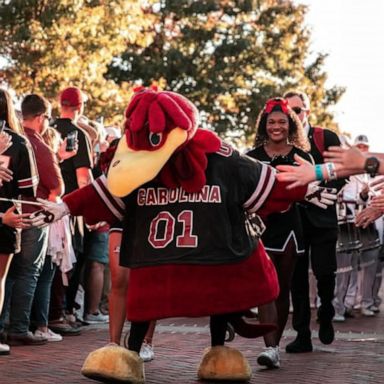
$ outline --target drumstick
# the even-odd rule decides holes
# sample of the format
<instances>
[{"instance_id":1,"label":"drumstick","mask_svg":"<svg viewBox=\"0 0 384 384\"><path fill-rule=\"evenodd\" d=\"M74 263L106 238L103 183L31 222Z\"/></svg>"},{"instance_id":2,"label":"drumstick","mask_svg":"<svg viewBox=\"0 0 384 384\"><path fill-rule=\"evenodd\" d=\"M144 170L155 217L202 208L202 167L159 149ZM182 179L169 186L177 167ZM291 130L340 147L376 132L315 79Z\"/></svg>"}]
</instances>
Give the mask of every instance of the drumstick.
<instances>
[{"instance_id":1,"label":"drumstick","mask_svg":"<svg viewBox=\"0 0 384 384\"><path fill-rule=\"evenodd\" d=\"M0 198L0 201L3 201L15 203L27 204L32 205L43 206L43 204L38 202L29 201L23 200L14 199Z\"/></svg>"}]
</instances>

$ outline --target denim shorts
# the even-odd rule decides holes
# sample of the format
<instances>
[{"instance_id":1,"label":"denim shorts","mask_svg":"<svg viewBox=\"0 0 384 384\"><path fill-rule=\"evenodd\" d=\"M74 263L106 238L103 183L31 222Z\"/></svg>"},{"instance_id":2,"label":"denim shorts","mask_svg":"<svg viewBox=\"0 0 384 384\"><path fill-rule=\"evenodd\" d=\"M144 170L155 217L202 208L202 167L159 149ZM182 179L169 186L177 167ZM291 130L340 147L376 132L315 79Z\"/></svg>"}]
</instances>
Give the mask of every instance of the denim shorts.
<instances>
[{"instance_id":1,"label":"denim shorts","mask_svg":"<svg viewBox=\"0 0 384 384\"><path fill-rule=\"evenodd\" d=\"M109 236L108 232L101 232L94 231L87 233L86 238L85 249L86 259L91 261L95 261L104 264L108 264L109 259L108 254L108 242Z\"/></svg>"}]
</instances>

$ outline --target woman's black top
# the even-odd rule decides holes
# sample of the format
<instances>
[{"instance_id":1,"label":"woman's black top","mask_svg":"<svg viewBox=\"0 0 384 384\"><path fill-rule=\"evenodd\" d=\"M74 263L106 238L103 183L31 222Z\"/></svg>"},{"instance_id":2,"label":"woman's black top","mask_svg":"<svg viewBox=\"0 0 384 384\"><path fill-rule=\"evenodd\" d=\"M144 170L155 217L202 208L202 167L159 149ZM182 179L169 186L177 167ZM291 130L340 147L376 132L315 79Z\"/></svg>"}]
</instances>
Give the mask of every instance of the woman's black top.
<instances>
[{"instance_id":1,"label":"woman's black top","mask_svg":"<svg viewBox=\"0 0 384 384\"><path fill-rule=\"evenodd\" d=\"M262 240L267 251L282 253L283 254L291 238L294 242L296 251L299 254L304 252L304 243L302 226L299 211L296 203L293 203L287 211L280 213L274 213L268 216L265 223L266 229L262 236ZM292 149L287 155L283 156L279 155L272 158L267 154L263 146L260 146L248 152L247 155L273 167L284 164L291 165L295 165L294 154L296 154L313 163L311 156L307 153L296 147L292 147Z\"/></svg>"}]
</instances>

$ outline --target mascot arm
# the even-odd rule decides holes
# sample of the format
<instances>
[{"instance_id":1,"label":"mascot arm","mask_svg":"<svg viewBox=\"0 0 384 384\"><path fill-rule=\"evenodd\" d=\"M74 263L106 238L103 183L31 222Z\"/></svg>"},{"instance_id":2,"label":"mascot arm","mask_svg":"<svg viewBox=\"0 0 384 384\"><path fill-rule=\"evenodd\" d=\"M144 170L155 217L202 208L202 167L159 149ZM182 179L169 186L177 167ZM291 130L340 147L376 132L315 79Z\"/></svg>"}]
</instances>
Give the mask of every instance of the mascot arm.
<instances>
[{"instance_id":1,"label":"mascot arm","mask_svg":"<svg viewBox=\"0 0 384 384\"><path fill-rule=\"evenodd\" d=\"M69 194L64 196L63 200L67 205L72 216L83 216L88 224L95 224L101 221L105 221L112 225L117 220L121 221L125 210L125 206L122 200L112 195L111 194L106 187L106 180L105 176L101 176L90 184Z\"/></svg>"},{"instance_id":2,"label":"mascot arm","mask_svg":"<svg viewBox=\"0 0 384 384\"><path fill-rule=\"evenodd\" d=\"M293 202L300 201L304 200L307 190L307 185L298 187L291 189L286 188L290 183L279 181L276 179L270 193L265 201L258 211L257 213L260 217L264 219L272 213L279 212L283 212L288 210Z\"/></svg>"}]
</instances>

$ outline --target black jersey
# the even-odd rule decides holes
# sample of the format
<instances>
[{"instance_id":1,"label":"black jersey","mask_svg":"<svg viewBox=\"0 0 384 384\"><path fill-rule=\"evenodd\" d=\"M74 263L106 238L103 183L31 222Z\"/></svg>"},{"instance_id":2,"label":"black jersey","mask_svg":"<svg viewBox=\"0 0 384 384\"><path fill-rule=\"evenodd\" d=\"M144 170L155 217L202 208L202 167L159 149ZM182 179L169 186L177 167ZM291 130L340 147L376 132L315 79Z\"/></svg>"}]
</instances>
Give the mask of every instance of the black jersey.
<instances>
[{"instance_id":1,"label":"black jersey","mask_svg":"<svg viewBox=\"0 0 384 384\"><path fill-rule=\"evenodd\" d=\"M38 175L33 151L28 140L22 136L7 128L4 131L12 137L12 144L0 157L8 163L8 167L13 173L13 179L9 182L3 182L3 185L0 189L0 196L4 198L13 198L17 199L21 196L34 197L36 193L36 189L38 184ZM4 202L0 202L0 211L3 212L10 207L13 203Z\"/></svg>"},{"instance_id":2,"label":"black jersey","mask_svg":"<svg viewBox=\"0 0 384 384\"><path fill-rule=\"evenodd\" d=\"M38 181L38 175L33 151L28 140L6 127L5 132L12 137L12 144L1 156L2 160L13 173L13 179L9 182L4 181L0 189L0 197L10 199L16 199L23 196L30 197L35 197ZM19 246L20 236L16 236L17 231L20 235L20 231L2 224L0 227L0 253L9 254L14 253L19 250ZM0 212L4 212L10 208L14 203L10 202L0 201Z\"/></svg>"},{"instance_id":3,"label":"black jersey","mask_svg":"<svg viewBox=\"0 0 384 384\"><path fill-rule=\"evenodd\" d=\"M245 223L245 210L256 212L267 198L274 184L274 169L240 153L224 143L217 153L207 155L208 165L206 171L206 184L199 193L188 193L181 188L169 189L158 183L152 182L142 186L125 198L126 214L123 223L123 234L120 265L131 267L167 264L219 264L247 258L256 247L256 240L249 235Z\"/></svg>"},{"instance_id":4,"label":"black jersey","mask_svg":"<svg viewBox=\"0 0 384 384\"><path fill-rule=\"evenodd\" d=\"M296 253L304 253L303 231L297 204L293 203L288 210L282 213L274 213L268 216L265 222L266 229L262 236L263 243L266 250L274 252L283 252L291 238L296 243ZM291 165L295 163L294 158L294 154L297 154L307 160L312 162L311 156L305 152L295 147L285 156L278 156L272 159L266 152L263 146L260 146L248 152L247 155L258 160L275 167L282 164L287 164Z\"/></svg>"}]
</instances>

